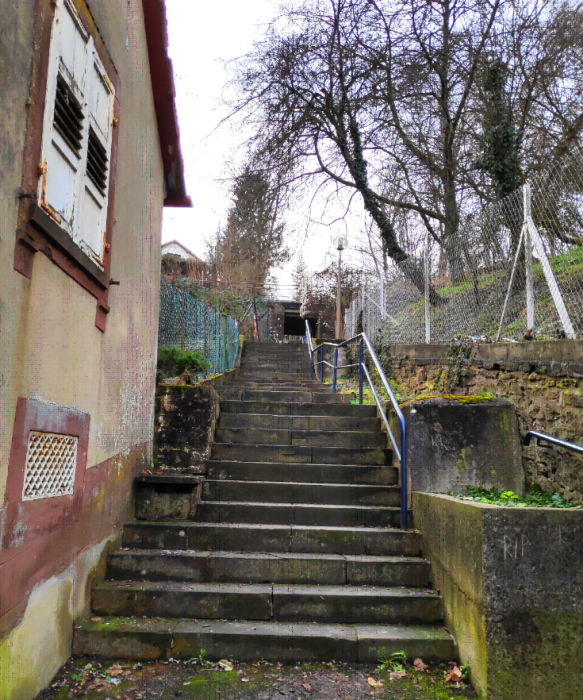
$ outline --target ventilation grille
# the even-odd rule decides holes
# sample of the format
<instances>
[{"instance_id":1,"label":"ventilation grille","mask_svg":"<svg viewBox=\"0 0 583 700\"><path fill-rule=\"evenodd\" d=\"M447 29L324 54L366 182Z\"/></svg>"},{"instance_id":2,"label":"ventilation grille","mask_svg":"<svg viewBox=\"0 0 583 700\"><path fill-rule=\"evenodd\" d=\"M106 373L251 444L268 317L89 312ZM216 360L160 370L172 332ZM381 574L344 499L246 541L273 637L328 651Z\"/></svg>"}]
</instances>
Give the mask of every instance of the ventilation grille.
<instances>
[{"instance_id":1,"label":"ventilation grille","mask_svg":"<svg viewBox=\"0 0 583 700\"><path fill-rule=\"evenodd\" d=\"M92 129L89 132L88 148L87 175L100 192L105 195L108 168L107 161L108 161L105 149Z\"/></svg>"},{"instance_id":2,"label":"ventilation grille","mask_svg":"<svg viewBox=\"0 0 583 700\"><path fill-rule=\"evenodd\" d=\"M81 147L83 114L82 110L69 87L63 77L59 74L57 78L57 85L54 118L54 125L56 129L75 153L79 155Z\"/></svg>"},{"instance_id":3,"label":"ventilation grille","mask_svg":"<svg viewBox=\"0 0 583 700\"><path fill-rule=\"evenodd\" d=\"M33 500L73 494L77 456L78 437L67 435L31 431L29 435L23 491L23 500Z\"/></svg>"}]
</instances>

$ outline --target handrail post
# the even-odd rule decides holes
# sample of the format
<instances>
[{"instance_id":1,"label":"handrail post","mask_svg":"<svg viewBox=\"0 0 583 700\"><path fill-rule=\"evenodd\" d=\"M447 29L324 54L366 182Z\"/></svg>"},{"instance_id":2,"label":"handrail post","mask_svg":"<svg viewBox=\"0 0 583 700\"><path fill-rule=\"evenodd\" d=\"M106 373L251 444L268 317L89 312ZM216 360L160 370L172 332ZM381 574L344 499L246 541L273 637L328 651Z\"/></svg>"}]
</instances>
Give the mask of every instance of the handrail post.
<instances>
[{"instance_id":1,"label":"handrail post","mask_svg":"<svg viewBox=\"0 0 583 700\"><path fill-rule=\"evenodd\" d=\"M359 404L362 405L363 403L363 370L364 350L364 346L362 337L359 344Z\"/></svg>"},{"instance_id":2,"label":"handrail post","mask_svg":"<svg viewBox=\"0 0 583 700\"><path fill-rule=\"evenodd\" d=\"M401 467L400 471L401 485L401 529L406 530L407 528L408 493L407 455L407 442L405 422L404 417L400 417L401 429Z\"/></svg>"},{"instance_id":3,"label":"handrail post","mask_svg":"<svg viewBox=\"0 0 583 700\"><path fill-rule=\"evenodd\" d=\"M334 359L333 380L333 393L336 393L337 377L338 354L338 348L336 348L334 354Z\"/></svg>"},{"instance_id":4,"label":"handrail post","mask_svg":"<svg viewBox=\"0 0 583 700\"><path fill-rule=\"evenodd\" d=\"M323 383L324 364L323 363L323 346L321 346L320 349L320 382Z\"/></svg>"},{"instance_id":5,"label":"handrail post","mask_svg":"<svg viewBox=\"0 0 583 700\"><path fill-rule=\"evenodd\" d=\"M314 380L314 362L313 353L314 352L310 351L311 370L311 380Z\"/></svg>"}]
</instances>

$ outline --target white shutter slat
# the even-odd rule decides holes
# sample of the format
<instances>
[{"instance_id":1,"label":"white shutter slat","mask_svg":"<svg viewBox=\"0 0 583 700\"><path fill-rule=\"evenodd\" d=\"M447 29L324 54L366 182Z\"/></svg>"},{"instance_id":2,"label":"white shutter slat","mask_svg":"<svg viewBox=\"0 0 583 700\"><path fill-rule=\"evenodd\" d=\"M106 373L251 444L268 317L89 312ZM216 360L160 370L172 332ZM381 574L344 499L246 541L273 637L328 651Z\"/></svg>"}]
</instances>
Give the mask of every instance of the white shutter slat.
<instances>
[{"instance_id":1,"label":"white shutter slat","mask_svg":"<svg viewBox=\"0 0 583 700\"><path fill-rule=\"evenodd\" d=\"M89 102L89 111L101 133L101 135L106 142L109 140L109 134L111 126L112 93L112 89L104 83L104 76L94 63Z\"/></svg>"},{"instance_id":2,"label":"white shutter slat","mask_svg":"<svg viewBox=\"0 0 583 700\"><path fill-rule=\"evenodd\" d=\"M98 201L99 197L95 197L86 185L82 194L81 203L80 228L80 232L82 239L89 247L94 255L101 259L103 246L103 233L105 230L105 217L106 213L103 201Z\"/></svg>"},{"instance_id":3,"label":"white shutter slat","mask_svg":"<svg viewBox=\"0 0 583 700\"><path fill-rule=\"evenodd\" d=\"M59 51L60 60L68 73L68 77L74 81L74 86L82 95L85 91L85 79L87 60L87 33L83 30L77 17L73 15L73 10L66 2L59 15L60 34Z\"/></svg>"},{"instance_id":4,"label":"white shutter slat","mask_svg":"<svg viewBox=\"0 0 583 700\"><path fill-rule=\"evenodd\" d=\"M45 196L46 203L53 209L68 223L72 222L74 202L75 184L77 170L71 164L70 160L64 156L52 140L46 157L47 169L47 178Z\"/></svg>"},{"instance_id":5,"label":"white shutter slat","mask_svg":"<svg viewBox=\"0 0 583 700\"><path fill-rule=\"evenodd\" d=\"M90 132L87 157L82 178L83 186L80 195L80 217L78 233L83 245L87 245L94 259L102 264L104 233L106 229L109 174L111 151L111 138L114 91L94 51L90 62L91 66L88 72L88 116Z\"/></svg>"},{"instance_id":6,"label":"white shutter slat","mask_svg":"<svg viewBox=\"0 0 583 700\"><path fill-rule=\"evenodd\" d=\"M83 151L83 140L86 128L84 116L84 95L88 45L88 36L82 28L76 15L66 2L58 6L54 21L49 65L46 107L43 129L42 161L46 163L46 182L41 184L41 195L44 186L44 203L61 217L61 225L71 234L73 230L79 175Z\"/></svg>"}]
</instances>

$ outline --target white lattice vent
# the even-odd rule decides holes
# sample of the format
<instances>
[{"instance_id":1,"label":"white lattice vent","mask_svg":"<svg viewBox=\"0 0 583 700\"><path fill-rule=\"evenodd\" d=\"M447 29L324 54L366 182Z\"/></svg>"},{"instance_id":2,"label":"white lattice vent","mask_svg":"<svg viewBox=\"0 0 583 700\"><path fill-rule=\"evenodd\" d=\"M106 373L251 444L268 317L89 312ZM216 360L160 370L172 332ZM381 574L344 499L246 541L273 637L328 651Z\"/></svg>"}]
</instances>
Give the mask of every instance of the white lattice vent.
<instances>
[{"instance_id":1,"label":"white lattice vent","mask_svg":"<svg viewBox=\"0 0 583 700\"><path fill-rule=\"evenodd\" d=\"M31 431L29 434L23 493L23 500L32 500L73 494L77 456L78 437L67 435Z\"/></svg>"}]
</instances>

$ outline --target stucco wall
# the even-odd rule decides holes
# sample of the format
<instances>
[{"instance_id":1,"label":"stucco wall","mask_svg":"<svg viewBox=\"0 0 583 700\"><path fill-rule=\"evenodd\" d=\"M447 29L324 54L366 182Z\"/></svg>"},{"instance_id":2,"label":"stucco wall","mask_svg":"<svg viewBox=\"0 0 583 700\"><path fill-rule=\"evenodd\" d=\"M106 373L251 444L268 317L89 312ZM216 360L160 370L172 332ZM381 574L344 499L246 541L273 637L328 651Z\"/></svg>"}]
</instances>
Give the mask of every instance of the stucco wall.
<instances>
[{"instance_id":1,"label":"stucco wall","mask_svg":"<svg viewBox=\"0 0 583 700\"><path fill-rule=\"evenodd\" d=\"M151 86L142 8L140 0L121 1L91 0L87 3L119 75L121 87L114 218L110 275L121 284L111 287L105 333L95 327L96 299L39 251L34 255L31 279L13 270L15 237L27 126L27 105L31 80L34 23L40 19L37 0L4 3L0 26L0 237L0 537L0 648L3 676L0 685L0 699L25 700L51 679L69 648L70 625L84 606L73 598L86 595L81 582L90 575L95 557L84 558L84 552L101 550L129 512L133 474L148 464L151 457L163 190L163 172ZM45 499L46 510L38 500L33 511L16 502L7 491L17 399L36 399L89 415L86 475L76 481L74 496ZM52 651L47 651L45 641L27 606L42 606L45 619L60 619ZM62 584L64 572L79 564L83 572L74 587ZM20 677L25 671L37 679L32 684Z\"/></svg>"}]
</instances>

